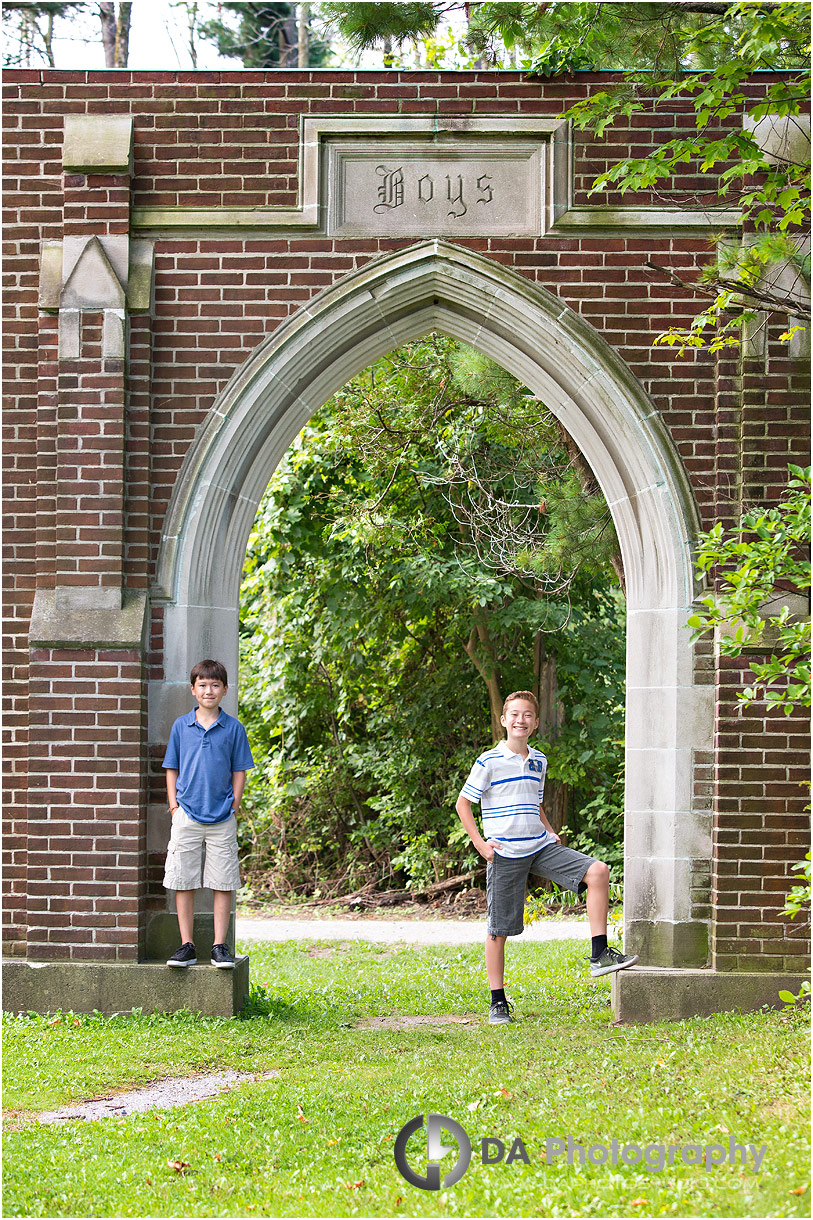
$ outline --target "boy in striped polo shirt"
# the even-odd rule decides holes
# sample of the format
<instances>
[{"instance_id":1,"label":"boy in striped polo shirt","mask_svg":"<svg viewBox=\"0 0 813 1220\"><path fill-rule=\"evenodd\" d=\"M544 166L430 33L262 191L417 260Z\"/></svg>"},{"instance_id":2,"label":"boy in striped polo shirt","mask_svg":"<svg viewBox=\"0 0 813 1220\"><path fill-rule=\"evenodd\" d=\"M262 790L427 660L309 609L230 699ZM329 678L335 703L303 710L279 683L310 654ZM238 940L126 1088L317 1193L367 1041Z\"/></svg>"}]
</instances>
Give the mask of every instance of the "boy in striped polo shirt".
<instances>
[{"instance_id":1,"label":"boy in striped polo shirt","mask_svg":"<svg viewBox=\"0 0 813 1220\"><path fill-rule=\"evenodd\" d=\"M630 967L639 960L636 955L625 955L607 944L609 866L583 853L563 846L546 818L542 804L547 758L527 742L538 726L538 701L530 691L515 691L505 699L501 721L508 738L478 757L456 803L457 812L478 853L488 862L487 875L488 921L485 955L491 995L489 1023L506 1025L513 1017L504 990L505 938L522 934L527 876L532 872L580 894L585 892L592 939L590 975L599 976ZM471 804L480 803L485 838L478 832Z\"/></svg>"}]
</instances>

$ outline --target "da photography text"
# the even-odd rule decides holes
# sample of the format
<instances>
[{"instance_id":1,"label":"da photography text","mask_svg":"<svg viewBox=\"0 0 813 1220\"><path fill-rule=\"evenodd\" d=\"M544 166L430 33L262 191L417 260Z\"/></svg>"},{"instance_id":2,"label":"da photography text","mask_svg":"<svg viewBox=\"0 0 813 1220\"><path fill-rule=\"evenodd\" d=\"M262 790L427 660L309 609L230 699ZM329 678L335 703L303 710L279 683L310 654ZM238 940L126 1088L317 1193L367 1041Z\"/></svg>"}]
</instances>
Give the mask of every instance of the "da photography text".
<instances>
[{"instance_id":1,"label":"da photography text","mask_svg":"<svg viewBox=\"0 0 813 1220\"><path fill-rule=\"evenodd\" d=\"M607 1143L586 1144L568 1136L564 1138L548 1138L545 1142L545 1162L549 1166L565 1158L567 1165L622 1166L638 1167L654 1172L661 1172L667 1167L680 1164L701 1166L706 1172L724 1164L752 1165L754 1171L758 1173L767 1150L765 1145L740 1144L730 1135L727 1144L692 1145L620 1143L616 1138Z\"/></svg>"},{"instance_id":2,"label":"da photography text","mask_svg":"<svg viewBox=\"0 0 813 1220\"><path fill-rule=\"evenodd\" d=\"M755 1173L759 1171L767 1149L765 1145L740 1144L730 1135L726 1144L691 1144L623 1143L614 1138L608 1143L587 1143L568 1136L545 1139L544 1163L547 1168L561 1162L571 1166L588 1166L635 1167L650 1172L659 1172L678 1164L699 1166L707 1172L724 1164L750 1166ZM471 1164L473 1148L469 1136L459 1123L445 1115L430 1113L426 1119L425 1151L414 1165L407 1160L407 1146L411 1137L425 1125L423 1115L418 1115L403 1126L395 1139L394 1156L396 1165L403 1178L412 1185L424 1190L438 1190L456 1185ZM479 1150L481 1164L487 1166L503 1163L530 1165L531 1160L521 1138L501 1139L495 1135L481 1138ZM454 1160L447 1162L443 1176L441 1163L449 1153L455 1153Z\"/></svg>"}]
</instances>

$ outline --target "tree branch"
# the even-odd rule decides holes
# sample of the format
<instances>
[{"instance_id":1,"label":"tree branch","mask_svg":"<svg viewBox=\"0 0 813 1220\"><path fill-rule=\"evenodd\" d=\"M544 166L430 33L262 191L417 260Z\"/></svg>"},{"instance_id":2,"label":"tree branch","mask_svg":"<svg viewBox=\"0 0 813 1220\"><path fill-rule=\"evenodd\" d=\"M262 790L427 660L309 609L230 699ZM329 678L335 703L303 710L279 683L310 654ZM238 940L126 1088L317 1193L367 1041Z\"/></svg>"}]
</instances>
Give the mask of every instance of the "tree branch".
<instances>
[{"instance_id":1,"label":"tree branch","mask_svg":"<svg viewBox=\"0 0 813 1220\"><path fill-rule=\"evenodd\" d=\"M734 293L743 298L746 306L751 302L755 308L781 312L807 321L811 320L811 304L793 296L780 296L771 292L744 285L739 282L720 278L707 285L694 281L685 280L673 271L647 260L645 266L667 276L671 283L712 300L722 291Z\"/></svg>"}]
</instances>

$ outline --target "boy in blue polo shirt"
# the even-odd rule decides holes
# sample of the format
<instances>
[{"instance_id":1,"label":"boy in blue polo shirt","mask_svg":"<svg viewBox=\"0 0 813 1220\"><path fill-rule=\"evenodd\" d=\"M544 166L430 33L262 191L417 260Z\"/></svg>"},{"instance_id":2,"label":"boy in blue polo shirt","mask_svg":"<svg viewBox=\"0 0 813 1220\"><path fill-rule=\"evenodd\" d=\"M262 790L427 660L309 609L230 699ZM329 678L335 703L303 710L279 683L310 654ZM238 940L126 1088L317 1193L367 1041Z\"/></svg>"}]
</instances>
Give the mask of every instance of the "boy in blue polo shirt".
<instances>
[{"instance_id":1,"label":"boy in blue polo shirt","mask_svg":"<svg viewBox=\"0 0 813 1220\"><path fill-rule=\"evenodd\" d=\"M542 804L547 758L527 741L538 726L538 701L531 691L515 691L505 699L501 721L508 737L477 758L457 801L456 810L478 853L488 862L487 875L488 920L485 957L491 995L489 1024L502 1025L511 1022L511 1006L504 992L504 962L506 938L523 932L526 883L530 872L580 894L585 892L592 942L590 973L593 978L627 968L639 961L636 955L626 955L607 944L609 867L591 856L563 846L547 819ZM484 835L478 832L471 803L480 803Z\"/></svg>"},{"instance_id":2,"label":"boy in blue polo shirt","mask_svg":"<svg viewBox=\"0 0 813 1220\"><path fill-rule=\"evenodd\" d=\"M174 722L163 764L172 823L164 876L164 888L174 889L182 945L166 964L183 968L197 963L193 932L195 890L204 886L214 891L214 942L211 953L211 965L222 968L234 968L235 960L225 943L234 892L240 885L237 849L236 822L248 770L254 766L245 729L240 722L219 708L228 688L227 673L222 663L209 659L199 662L191 671L190 684L197 706ZM205 867L201 867L205 844Z\"/></svg>"}]
</instances>

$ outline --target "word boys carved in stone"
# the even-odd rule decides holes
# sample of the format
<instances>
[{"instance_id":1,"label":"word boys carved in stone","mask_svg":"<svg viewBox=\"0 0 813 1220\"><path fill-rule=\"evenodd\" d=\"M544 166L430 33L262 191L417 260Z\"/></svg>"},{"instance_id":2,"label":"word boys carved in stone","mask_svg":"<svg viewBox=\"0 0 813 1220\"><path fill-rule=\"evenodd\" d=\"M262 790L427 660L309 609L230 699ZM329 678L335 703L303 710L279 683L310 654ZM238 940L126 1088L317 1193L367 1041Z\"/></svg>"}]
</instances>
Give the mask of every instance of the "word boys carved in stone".
<instances>
[{"instance_id":1,"label":"word boys carved in stone","mask_svg":"<svg viewBox=\"0 0 813 1220\"><path fill-rule=\"evenodd\" d=\"M329 142L329 165L328 232L337 235L418 236L429 235L535 235L543 232L545 208L545 142L538 140L462 140L457 138L440 146L426 142L399 142L382 158L381 141Z\"/></svg>"},{"instance_id":2,"label":"word boys carved in stone","mask_svg":"<svg viewBox=\"0 0 813 1220\"><path fill-rule=\"evenodd\" d=\"M373 207L373 212L377 213L403 206L405 181L403 166L392 168L380 163L374 170L381 180L378 190L378 202ZM449 204L448 216L460 219L468 213L468 206L465 200L466 187L471 188L469 176L461 173L454 175L447 173L445 177L445 198ZM413 167L411 186L420 202L430 204L435 198L436 179L427 172L415 178L415 168ZM486 205L493 201L492 176L483 172L475 179L476 203Z\"/></svg>"}]
</instances>

